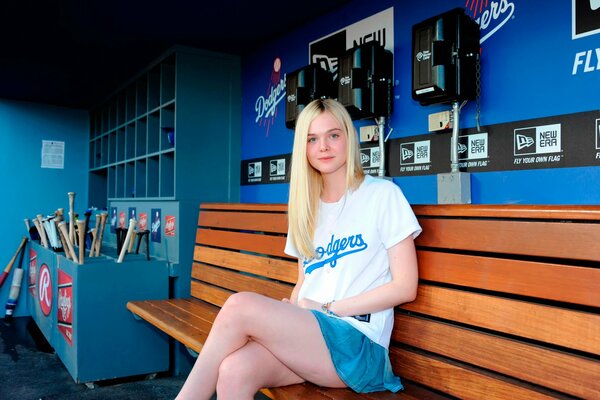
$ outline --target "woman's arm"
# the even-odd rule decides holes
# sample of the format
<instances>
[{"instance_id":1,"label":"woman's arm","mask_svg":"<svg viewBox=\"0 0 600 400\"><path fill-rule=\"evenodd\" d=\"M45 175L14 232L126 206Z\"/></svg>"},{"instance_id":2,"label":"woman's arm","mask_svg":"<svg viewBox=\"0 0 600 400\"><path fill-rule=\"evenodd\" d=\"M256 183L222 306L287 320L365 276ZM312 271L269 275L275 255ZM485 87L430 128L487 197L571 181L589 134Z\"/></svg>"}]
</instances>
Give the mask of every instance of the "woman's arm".
<instances>
[{"instance_id":1,"label":"woman's arm","mask_svg":"<svg viewBox=\"0 0 600 400\"><path fill-rule=\"evenodd\" d=\"M392 279L389 283L383 285L358 295L343 299L335 299L334 303L330 305L330 310L339 316L350 316L367 314L377 312L404 303L413 301L416 297L418 281L418 271L416 253L413 238L410 236L388 249L388 254ZM299 305L305 308L321 309L321 304L309 299L301 299Z\"/></svg>"},{"instance_id":2,"label":"woman's arm","mask_svg":"<svg viewBox=\"0 0 600 400\"><path fill-rule=\"evenodd\" d=\"M288 301L293 304L297 305L298 303L298 294L304 280L304 273L303 264L301 260L302 259L298 259L298 276L297 281L293 289L289 299L283 299L283 301Z\"/></svg>"}]
</instances>

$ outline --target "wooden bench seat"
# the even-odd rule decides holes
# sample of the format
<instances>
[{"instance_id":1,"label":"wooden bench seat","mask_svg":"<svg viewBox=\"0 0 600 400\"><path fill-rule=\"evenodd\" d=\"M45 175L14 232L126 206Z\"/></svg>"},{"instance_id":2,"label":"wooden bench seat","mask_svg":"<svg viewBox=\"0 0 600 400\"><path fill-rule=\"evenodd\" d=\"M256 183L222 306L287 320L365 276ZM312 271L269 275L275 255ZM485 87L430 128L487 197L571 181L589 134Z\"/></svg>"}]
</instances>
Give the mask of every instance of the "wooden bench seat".
<instances>
[{"instance_id":1,"label":"wooden bench seat","mask_svg":"<svg viewBox=\"0 0 600 400\"><path fill-rule=\"evenodd\" d=\"M390 352L393 367L408 388L400 394L380 393L359 395L347 389L323 389L309 383L262 390L268 397L279 399L438 399L442 398L501 399L600 398L600 206L435 205L412 207L424 230L417 240L420 280L417 299L396 309ZM233 292L253 291L278 299L288 297L297 276L297 263L283 253L287 229L286 206L279 204L201 204L191 278L191 297L187 299L150 300L127 303L128 309L194 351L199 352L220 307Z\"/></svg>"}]
</instances>

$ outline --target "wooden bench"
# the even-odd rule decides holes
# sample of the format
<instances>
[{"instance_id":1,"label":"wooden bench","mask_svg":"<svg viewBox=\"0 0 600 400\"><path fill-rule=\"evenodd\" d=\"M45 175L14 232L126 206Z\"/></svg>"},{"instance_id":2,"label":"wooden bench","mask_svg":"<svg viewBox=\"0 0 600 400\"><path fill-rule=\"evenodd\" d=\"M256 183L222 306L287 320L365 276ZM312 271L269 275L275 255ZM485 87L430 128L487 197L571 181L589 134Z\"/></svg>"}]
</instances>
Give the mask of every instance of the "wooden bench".
<instances>
[{"instance_id":1,"label":"wooden bench","mask_svg":"<svg viewBox=\"0 0 600 400\"><path fill-rule=\"evenodd\" d=\"M436 205L412 207L424 230L417 240L420 280L417 300L397 308L390 350L394 371L402 377L407 389L399 394L385 393L358 395L347 389L323 389L309 383L263 390L268 397L280 399L435 399L439 398L498 399L600 398L600 206ZM200 209L193 266L190 298L129 302L128 309L193 350L199 352L220 307L233 292L253 291L278 299L289 296L297 271L297 263L283 253L287 225L285 205L233 204L201 204Z\"/></svg>"}]
</instances>

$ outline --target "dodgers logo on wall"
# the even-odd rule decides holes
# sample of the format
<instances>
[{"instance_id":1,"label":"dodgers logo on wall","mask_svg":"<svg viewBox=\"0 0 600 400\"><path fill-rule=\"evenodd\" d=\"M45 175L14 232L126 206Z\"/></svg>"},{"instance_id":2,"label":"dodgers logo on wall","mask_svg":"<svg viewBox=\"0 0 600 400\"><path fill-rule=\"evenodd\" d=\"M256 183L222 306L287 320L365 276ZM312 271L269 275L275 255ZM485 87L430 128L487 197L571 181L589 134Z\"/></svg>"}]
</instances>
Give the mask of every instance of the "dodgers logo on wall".
<instances>
[{"instance_id":1,"label":"dodgers logo on wall","mask_svg":"<svg viewBox=\"0 0 600 400\"><path fill-rule=\"evenodd\" d=\"M151 227L150 237L152 242L161 243L161 209L151 209L151 214L152 218Z\"/></svg>"},{"instance_id":2,"label":"dodgers logo on wall","mask_svg":"<svg viewBox=\"0 0 600 400\"><path fill-rule=\"evenodd\" d=\"M513 17L515 10L515 6L513 2L506 0L493 1L483 0L466 0L465 7L480 26L480 45L488 39L504 26Z\"/></svg>"},{"instance_id":3,"label":"dodgers logo on wall","mask_svg":"<svg viewBox=\"0 0 600 400\"><path fill-rule=\"evenodd\" d=\"M38 278L37 289L38 287L38 296L40 307L42 312L45 316L49 316L52 309L53 297L53 290L51 273L47 264L43 263L40 268Z\"/></svg>"},{"instance_id":4,"label":"dodgers logo on wall","mask_svg":"<svg viewBox=\"0 0 600 400\"><path fill-rule=\"evenodd\" d=\"M116 232L117 224L117 208L115 207L111 207L111 212L110 229L113 234Z\"/></svg>"},{"instance_id":5,"label":"dodgers logo on wall","mask_svg":"<svg viewBox=\"0 0 600 400\"><path fill-rule=\"evenodd\" d=\"M591 35L600 33L600 0L572 0L572 38L575 39Z\"/></svg>"},{"instance_id":6,"label":"dodgers logo on wall","mask_svg":"<svg viewBox=\"0 0 600 400\"><path fill-rule=\"evenodd\" d=\"M66 340L68 344L72 346L73 334L72 324L73 320L73 281L71 276L59 269L58 272L58 300L57 325L58 329Z\"/></svg>"},{"instance_id":7,"label":"dodgers logo on wall","mask_svg":"<svg viewBox=\"0 0 600 400\"><path fill-rule=\"evenodd\" d=\"M286 97L286 90L285 75L281 77L281 71L282 61L278 56L273 63L273 68L270 81L267 86L266 94L258 97L255 103L255 107L256 115L255 122L261 126L266 127L266 136L268 137L270 128L274 122L277 115L278 104Z\"/></svg>"}]
</instances>

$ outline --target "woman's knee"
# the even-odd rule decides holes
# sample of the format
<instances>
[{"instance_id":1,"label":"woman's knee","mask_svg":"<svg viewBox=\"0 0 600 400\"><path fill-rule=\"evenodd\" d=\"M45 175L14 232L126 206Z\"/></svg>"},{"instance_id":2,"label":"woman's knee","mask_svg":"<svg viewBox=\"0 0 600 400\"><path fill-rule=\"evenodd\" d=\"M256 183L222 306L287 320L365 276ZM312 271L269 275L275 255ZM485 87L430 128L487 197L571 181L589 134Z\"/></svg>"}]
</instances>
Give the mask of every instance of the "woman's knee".
<instances>
[{"instance_id":1,"label":"woman's knee","mask_svg":"<svg viewBox=\"0 0 600 400\"><path fill-rule=\"evenodd\" d=\"M260 295L250 292L239 292L231 295L226 301L219 312L215 323L219 323L228 325L238 325L242 324L247 320L251 321L253 317L251 314L261 307L256 303L260 301Z\"/></svg>"},{"instance_id":2,"label":"woman's knee","mask_svg":"<svg viewBox=\"0 0 600 400\"><path fill-rule=\"evenodd\" d=\"M260 383L255 382L256 378L256 372L255 367L250 360L241 360L235 356L231 356L224 359L219 368L217 384L217 396L220 398L242 398L254 395L261 387Z\"/></svg>"}]
</instances>

